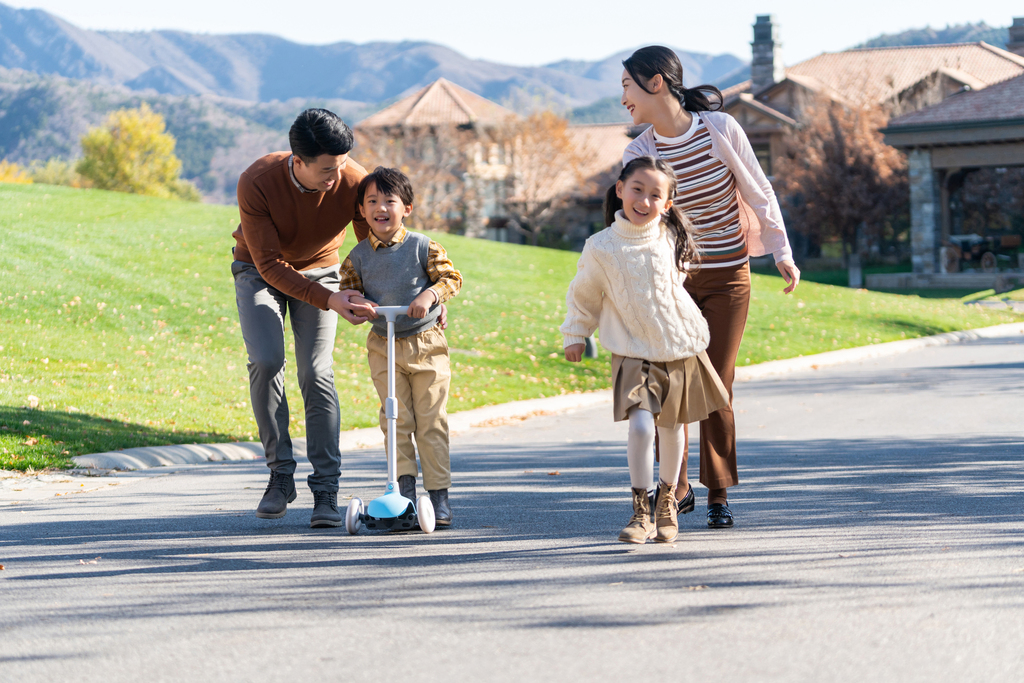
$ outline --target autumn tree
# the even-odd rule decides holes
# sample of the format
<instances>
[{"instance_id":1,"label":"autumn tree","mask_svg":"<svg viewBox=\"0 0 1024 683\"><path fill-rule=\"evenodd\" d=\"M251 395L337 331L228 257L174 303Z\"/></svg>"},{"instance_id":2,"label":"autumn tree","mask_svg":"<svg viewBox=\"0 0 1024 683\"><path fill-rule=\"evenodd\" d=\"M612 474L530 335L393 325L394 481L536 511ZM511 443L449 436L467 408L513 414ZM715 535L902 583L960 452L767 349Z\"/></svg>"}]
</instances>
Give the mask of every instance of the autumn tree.
<instances>
[{"instance_id":1,"label":"autumn tree","mask_svg":"<svg viewBox=\"0 0 1024 683\"><path fill-rule=\"evenodd\" d=\"M0 183L25 184L31 184L33 181L32 177L18 164L2 160L0 163Z\"/></svg>"},{"instance_id":2,"label":"autumn tree","mask_svg":"<svg viewBox=\"0 0 1024 683\"><path fill-rule=\"evenodd\" d=\"M461 232L470 206L474 198L472 185L465 182L465 176L472 162L471 155L476 133L454 126L431 126L422 128L386 129L355 129L360 163L369 170L379 165L398 168L410 178L415 194L414 212L407 221L410 226L422 230L441 232Z\"/></svg>"},{"instance_id":3,"label":"autumn tree","mask_svg":"<svg viewBox=\"0 0 1024 683\"><path fill-rule=\"evenodd\" d=\"M529 239L531 244L537 245L540 235L571 193L579 189L584 181L583 167L586 159L586 152L574 138L565 119L549 111L532 114L529 118L509 120L498 136L512 147L513 188L511 195L505 202L506 208L515 219L511 226Z\"/></svg>"},{"instance_id":4,"label":"autumn tree","mask_svg":"<svg viewBox=\"0 0 1024 683\"><path fill-rule=\"evenodd\" d=\"M84 157L78 162L76 170L97 188L167 198L178 198L198 202L202 197L193 185L180 178L181 162L174 153L175 138L167 133L164 119L145 103L136 109L121 109L109 115L104 125L90 130L80 139Z\"/></svg>"},{"instance_id":5,"label":"autumn tree","mask_svg":"<svg viewBox=\"0 0 1024 683\"><path fill-rule=\"evenodd\" d=\"M776 160L775 175L776 190L795 230L820 243L837 238L842 244L845 264L856 249L859 236L878 237L910 208L906 159L895 149L885 144L879 130L886 124L887 116L880 107L845 105L826 98L818 98L805 104L801 114L802 124L789 133L784 142L785 155Z\"/></svg>"}]
</instances>

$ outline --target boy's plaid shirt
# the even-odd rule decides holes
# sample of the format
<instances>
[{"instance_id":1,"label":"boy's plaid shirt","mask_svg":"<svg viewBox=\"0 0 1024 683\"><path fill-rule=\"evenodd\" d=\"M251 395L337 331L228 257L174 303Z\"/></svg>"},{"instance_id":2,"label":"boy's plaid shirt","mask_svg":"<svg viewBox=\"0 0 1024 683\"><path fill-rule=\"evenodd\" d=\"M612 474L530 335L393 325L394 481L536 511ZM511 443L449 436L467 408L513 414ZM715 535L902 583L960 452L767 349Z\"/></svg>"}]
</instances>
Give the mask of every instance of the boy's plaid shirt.
<instances>
[{"instance_id":1,"label":"boy's plaid shirt","mask_svg":"<svg viewBox=\"0 0 1024 683\"><path fill-rule=\"evenodd\" d=\"M434 291L439 303L444 303L458 294L461 289L463 279L460 272L455 268L443 247L437 242L430 240L428 253L427 274L433 284L429 289ZM346 257L340 268L340 290L350 289L364 292L361 279L354 269L350 258ZM385 244L377 238L371 229L368 237L371 247L375 250L381 246L387 247L403 242L407 234L406 228L401 226L390 243Z\"/></svg>"}]
</instances>

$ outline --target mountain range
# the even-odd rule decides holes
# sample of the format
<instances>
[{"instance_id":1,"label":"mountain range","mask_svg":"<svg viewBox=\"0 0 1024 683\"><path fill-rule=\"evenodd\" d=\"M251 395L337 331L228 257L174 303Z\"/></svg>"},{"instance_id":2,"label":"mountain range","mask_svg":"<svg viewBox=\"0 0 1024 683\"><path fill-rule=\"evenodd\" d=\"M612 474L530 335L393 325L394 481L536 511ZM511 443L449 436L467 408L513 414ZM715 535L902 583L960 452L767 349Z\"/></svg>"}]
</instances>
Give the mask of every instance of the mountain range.
<instances>
[{"instance_id":1,"label":"mountain range","mask_svg":"<svg viewBox=\"0 0 1024 683\"><path fill-rule=\"evenodd\" d=\"M537 67L523 67L470 59L445 46L427 42L365 43L340 42L328 45L305 45L264 34L212 35L170 31L123 32L85 30L38 9L16 9L0 3L0 66L171 95L213 95L257 102L285 101L295 98L317 98L372 104L394 100L442 77L519 111L543 105L563 110L583 106L619 92L622 61L629 51L597 61L564 61ZM690 84L713 82L743 68L747 62L730 54L712 55L678 51Z\"/></svg>"},{"instance_id":2,"label":"mountain range","mask_svg":"<svg viewBox=\"0 0 1024 683\"><path fill-rule=\"evenodd\" d=\"M447 47L426 42L302 45L271 35L209 35L170 31L126 32L84 30L41 10L18 10L0 2L0 158L23 164L55 157L74 159L80 155L79 138L90 128L101 124L111 110L147 103L164 116L183 164L183 176L197 184L207 201L232 203L239 173L264 152L287 148L286 132L296 113L309 106L326 106L353 123L401 97L443 77L521 113L547 107L561 112L577 123L629 120L619 102L621 65L629 50L596 61L568 60L537 67L518 67L468 58ZM1008 40L1007 28L993 28L981 23L884 35L857 47L929 44L983 40L1001 46ZM724 88L749 78L749 65L738 57L678 51L688 85L710 82Z\"/></svg>"}]
</instances>

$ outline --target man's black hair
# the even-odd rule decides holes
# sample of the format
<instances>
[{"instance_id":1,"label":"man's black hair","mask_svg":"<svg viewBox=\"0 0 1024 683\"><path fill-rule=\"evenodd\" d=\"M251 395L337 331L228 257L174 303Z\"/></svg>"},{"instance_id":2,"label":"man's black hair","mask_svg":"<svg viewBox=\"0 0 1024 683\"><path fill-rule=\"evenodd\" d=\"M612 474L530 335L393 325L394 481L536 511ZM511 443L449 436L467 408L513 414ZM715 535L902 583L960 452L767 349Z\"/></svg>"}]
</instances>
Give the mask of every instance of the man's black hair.
<instances>
[{"instance_id":1,"label":"man's black hair","mask_svg":"<svg viewBox=\"0 0 1024 683\"><path fill-rule=\"evenodd\" d=\"M379 166L362 179L357 188L357 204L362 206L366 190L372 182L376 187L378 194L398 196L404 205L411 206L414 202L414 193L410 179L399 169Z\"/></svg>"},{"instance_id":2,"label":"man's black hair","mask_svg":"<svg viewBox=\"0 0 1024 683\"><path fill-rule=\"evenodd\" d=\"M324 154L335 156L346 154L354 147L354 137L351 129L340 117L326 109L313 108L306 110L299 114L289 131L289 140L292 152L306 163L312 163L314 159Z\"/></svg>"}]
</instances>

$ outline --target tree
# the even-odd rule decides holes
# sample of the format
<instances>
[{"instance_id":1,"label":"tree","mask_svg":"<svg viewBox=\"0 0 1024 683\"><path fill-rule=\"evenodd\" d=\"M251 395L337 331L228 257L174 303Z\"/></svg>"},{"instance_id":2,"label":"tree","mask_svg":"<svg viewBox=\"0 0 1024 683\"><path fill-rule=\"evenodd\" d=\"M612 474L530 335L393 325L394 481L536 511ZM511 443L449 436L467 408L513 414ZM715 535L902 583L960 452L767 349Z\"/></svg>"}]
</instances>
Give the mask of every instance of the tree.
<instances>
[{"instance_id":1,"label":"tree","mask_svg":"<svg viewBox=\"0 0 1024 683\"><path fill-rule=\"evenodd\" d=\"M0 162L0 183L27 184L31 184L33 181L32 177L26 173L24 169L17 164L4 160Z\"/></svg>"},{"instance_id":2,"label":"tree","mask_svg":"<svg viewBox=\"0 0 1024 683\"><path fill-rule=\"evenodd\" d=\"M845 264L857 248L858 237L877 238L901 216L909 210L909 195L906 159L896 149L884 144L880 129L886 124L887 116L880 107L846 105L824 98L809 101L802 109L802 124L786 136L784 155L776 160L776 188L794 229L819 242L837 239L842 243Z\"/></svg>"},{"instance_id":3,"label":"tree","mask_svg":"<svg viewBox=\"0 0 1024 683\"><path fill-rule=\"evenodd\" d=\"M359 162L369 170L379 165L398 168L409 177L415 192L414 212L406 222L410 226L422 230L441 232L462 232L473 197L473 187L465 181L470 164L470 156L475 139L473 132L452 126L432 126L395 130L372 129L368 130L357 128Z\"/></svg>"},{"instance_id":4,"label":"tree","mask_svg":"<svg viewBox=\"0 0 1024 683\"><path fill-rule=\"evenodd\" d=\"M567 120L549 111L536 113L525 119L510 120L502 131L504 139L512 146L514 184L512 194L505 202L506 209L517 219L511 226L529 238L531 244L537 245L538 239L546 224L562 205L569 194L580 188L584 181L583 169L586 153L569 132Z\"/></svg>"},{"instance_id":5,"label":"tree","mask_svg":"<svg viewBox=\"0 0 1024 683\"><path fill-rule=\"evenodd\" d=\"M97 188L167 198L173 197L198 202L202 197L194 186L180 178L181 162L174 153L175 138L167 133L163 117L153 111L144 103L137 109L121 109L109 115L104 126L91 129L80 139L84 156L79 162L76 170Z\"/></svg>"}]
</instances>

